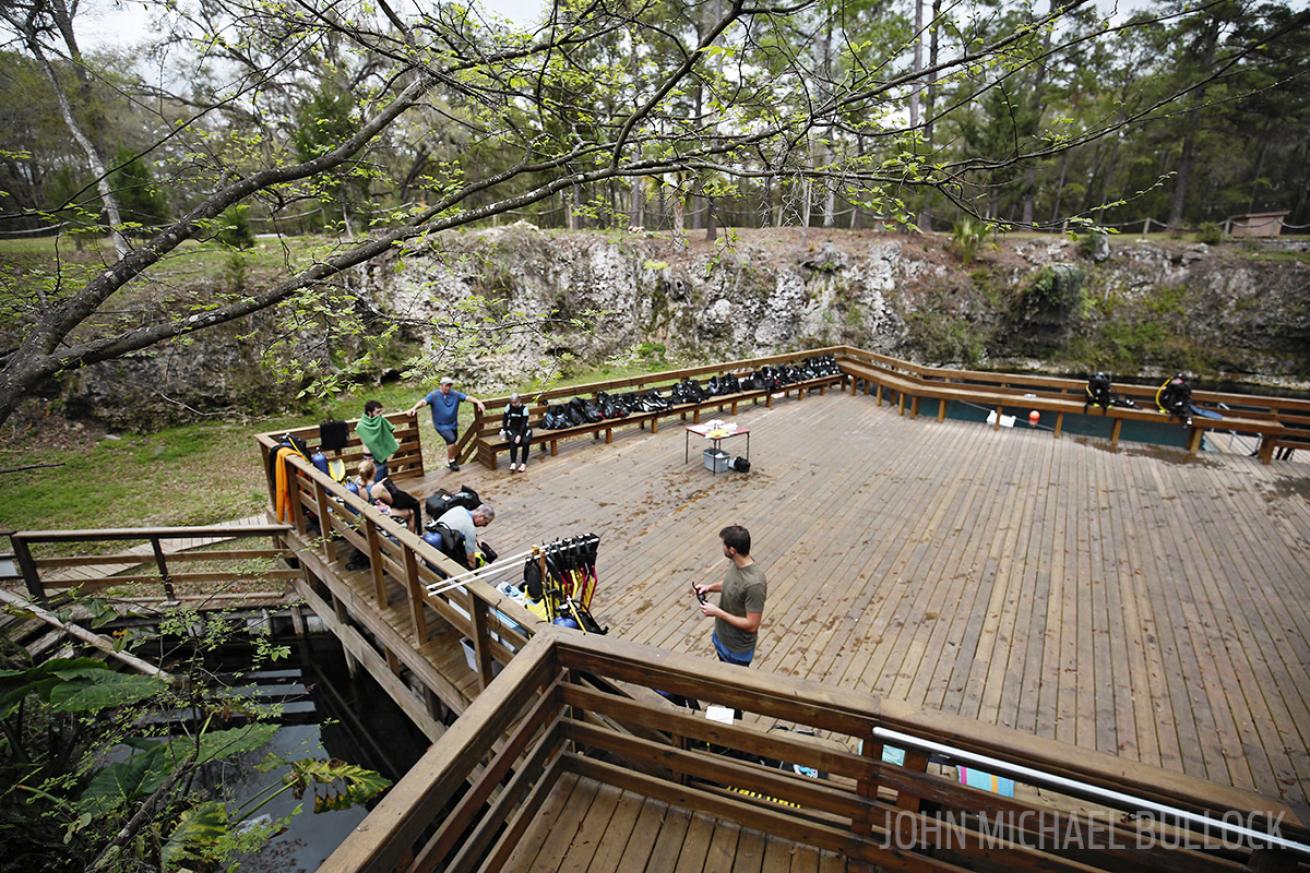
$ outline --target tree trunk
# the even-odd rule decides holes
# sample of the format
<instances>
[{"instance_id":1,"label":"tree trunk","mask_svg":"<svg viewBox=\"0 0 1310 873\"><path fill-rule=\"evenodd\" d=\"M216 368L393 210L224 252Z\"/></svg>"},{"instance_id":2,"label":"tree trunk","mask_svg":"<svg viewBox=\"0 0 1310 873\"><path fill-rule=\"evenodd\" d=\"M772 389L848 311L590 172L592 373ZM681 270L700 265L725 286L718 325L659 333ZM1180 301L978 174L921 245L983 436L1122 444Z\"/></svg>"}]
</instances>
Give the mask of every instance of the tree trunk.
<instances>
[{"instance_id":1,"label":"tree trunk","mask_svg":"<svg viewBox=\"0 0 1310 873\"><path fill-rule=\"evenodd\" d=\"M935 141L934 137L935 123L935 103L937 92L937 73L929 73L925 96L925 117L924 140L925 152L931 159L935 154ZM939 24L942 0L933 0L931 12L932 19L929 25L929 52L928 67L935 68L938 62L939 50ZM932 218L930 200L921 208L917 223L921 230L932 230ZM863 145L861 137L860 148L863 156Z\"/></svg>"},{"instance_id":2,"label":"tree trunk","mask_svg":"<svg viewBox=\"0 0 1310 873\"><path fill-rule=\"evenodd\" d=\"M1070 160L1071 150L1065 150L1061 157L1059 175L1054 200L1054 205L1050 220L1053 225L1059 219L1062 203L1063 189L1065 185L1067 177L1067 173Z\"/></svg>"},{"instance_id":3,"label":"tree trunk","mask_svg":"<svg viewBox=\"0 0 1310 873\"><path fill-rule=\"evenodd\" d=\"M1202 84L1192 92L1191 107L1183 119L1184 139L1174 186L1170 215L1168 222L1173 230L1183 226L1188 188L1195 154L1195 142L1200 119L1200 109L1205 102L1206 85ZM1197 68L1208 73L1212 67L1219 34L1220 23L1217 17L1211 17L1201 37L1201 50Z\"/></svg>"},{"instance_id":4,"label":"tree trunk","mask_svg":"<svg viewBox=\"0 0 1310 873\"><path fill-rule=\"evenodd\" d=\"M635 177L630 184L630 201L629 216L630 226L644 227L645 222L644 179L640 177Z\"/></svg>"},{"instance_id":5,"label":"tree trunk","mask_svg":"<svg viewBox=\"0 0 1310 873\"><path fill-rule=\"evenodd\" d=\"M923 52L924 0L915 0L915 8L913 70L916 75L912 85L909 108L910 114L910 125L912 129L918 129L920 121L920 97L921 85L917 76L923 68Z\"/></svg>"},{"instance_id":6,"label":"tree trunk","mask_svg":"<svg viewBox=\"0 0 1310 873\"><path fill-rule=\"evenodd\" d=\"M71 104L55 69L46 56L36 32L24 22L15 19L6 14L5 18L25 37L29 49L50 80L63 120L71 135L83 152L93 174L96 178L96 185L109 225L109 231L118 259L126 256L131 250L122 231L123 220L115 197L110 187L107 168L98 149L81 127L74 114Z\"/></svg>"},{"instance_id":7,"label":"tree trunk","mask_svg":"<svg viewBox=\"0 0 1310 873\"><path fill-rule=\"evenodd\" d=\"M678 249L685 249L687 244L685 230L685 208L684 197L680 187L675 187L672 193L673 199L673 238L675 245Z\"/></svg>"}]
</instances>

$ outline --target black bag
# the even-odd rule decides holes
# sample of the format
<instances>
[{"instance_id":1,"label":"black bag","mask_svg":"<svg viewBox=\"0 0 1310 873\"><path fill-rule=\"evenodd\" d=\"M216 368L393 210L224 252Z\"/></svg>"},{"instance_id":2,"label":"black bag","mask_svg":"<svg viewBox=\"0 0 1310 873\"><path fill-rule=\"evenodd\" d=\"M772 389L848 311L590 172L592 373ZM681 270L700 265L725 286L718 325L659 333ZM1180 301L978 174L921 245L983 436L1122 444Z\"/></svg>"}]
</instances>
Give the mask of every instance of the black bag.
<instances>
[{"instance_id":1,"label":"black bag","mask_svg":"<svg viewBox=\"0 0 1310 873\"><path fill-rule=\"evenodd\" d=\"M445 512L454 507L461 506L473 512L482 502L477 492L466 485L461 485L459 491L452 494L444 489L439 489L426 499L425 509L429 522L428 528L430 531Z\"/></svg>"},{"instance_id":2,"label":"black bag","mask_svg":"<svg viewBox=\"0 0 1310 873\"><path fill-rule=\"evenodd\" d=\"M751 466L750 462L747 458L738 456L733 458L731 465L732 469L738 472L745 473L749 472Z\"/></svg>"},{"instance_id":3,"label":"black bag","mask_svg":"<svg viewBox=\"0 0 1310 873\"><path fill-rule=\"evenodd\" d=\"M349 439L349 429L347 423L341 420L323 421L319 427L319 447L321 451L338 451L345 448Z\"/></svg>"}]
</instances>

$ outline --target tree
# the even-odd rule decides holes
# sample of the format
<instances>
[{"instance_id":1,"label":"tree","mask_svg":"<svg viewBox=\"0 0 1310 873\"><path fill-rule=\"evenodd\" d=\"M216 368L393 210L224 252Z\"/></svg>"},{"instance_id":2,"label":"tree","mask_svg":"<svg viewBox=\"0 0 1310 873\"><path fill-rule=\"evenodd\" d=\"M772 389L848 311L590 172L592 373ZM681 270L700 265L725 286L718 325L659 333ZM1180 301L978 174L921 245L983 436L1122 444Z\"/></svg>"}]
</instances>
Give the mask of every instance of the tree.
<instances>
[{"instance_id":1,"label":"tree","mask_svg":"<svg viewBox=\"0 0 1310 873\"><path fill-rule=\"evenodd\" d=\"M472 6L439 4L404 17L385 0L249 5L240 0L161 5L160 45L186 69L188 87L173 93L142 83L126 91L136 112L152 106L159 135L135 154L150 153L178 217L107 264L86 282L18 296L17 341L0 354L0 421L56 374L130 353L335 287L343 272L383 253L401 251L440 231L571 199L576 215L612 223L617 183L649 176L706 180L695 191L724 195L754 181L777 180L776 191L799 190L807 213L810 185L822 185L878 220L911 224L913 192L930 192L953 209L973 212L980 184L998 217L1022 200L1011 193L1024 165L1088 147L1164 115L1198 80L1177 81L1156 100L1129 102L1083 124L1077 136L1050 136L1040 123L1016 124L1011 115L1022 78L1083 48L1191 14L1173 11L1120 23L1076 16L1090 1L1077 0L1040 15L1027 7L979 6L975 18L933 17L939 53L916 65L913 56L922 34L884 42L846 9L867 6L862 0L556 0L540 27L525 33L483 20ZM349 198L370 201L368 235L256 292L220 291L152 321L117 321L100 310L127 285L143 282L186 241L213 235L232 206L248 202L277 223L328 198L349 214ZM926 156L919 145L925 123L944 144L979 118L988 129L969 141L983 150L966 153L956 145ZM375 197L370 177L404 178L408 202ZM907 125L903 109L929 83L932 87L931 117ZM837 63L810 50L814 33L827 26L842 54ZM1231 43L1215 54L1216 67L1232 68L1256 45ZM46 30L23 31L27 52L47 58ZM107 172L86 152L96 190L109 190ZM76 199L42 213L58 220L83 204ZM57 0L27 0L53 21ZM1259 43L1281 39L1300 23L1294 19ZM103 76L83 58L78 69ZM331 80L331 106L321 101Z\"/></svg>"},{"instance_id":2,"label":"tree","mask_svg":"<svg viewBox=\"0 0 1310 873\"><path fill-rule=\"evenodd\" d=\"M192 608L161 613L152 630L132 629L118 639L154 653L173 672L148 675L118 672L94 657L52 658L36 664L20 646L4 645L0 673L0 763L7 791L0 795L0 840L5 847L2 869L121 871L143 869L210 869L259 848L285 825L285 820L258 821L254 816L280 793L312 799L314 811L346 808L374 797L390 785L380 774L343 762L312 759L286 760L264 753L276 730L280 709L239 688L243 670L226 681L214 672L213 656L245 631L244 620L215 611L202 616ZM224 761L285 771L278 786L245 800L230 794L214 764ZM250 671L285 657L288 650L257 636ZM84 600L99 627L119 618L107 600Z\"/></svg>"}]
</instances>

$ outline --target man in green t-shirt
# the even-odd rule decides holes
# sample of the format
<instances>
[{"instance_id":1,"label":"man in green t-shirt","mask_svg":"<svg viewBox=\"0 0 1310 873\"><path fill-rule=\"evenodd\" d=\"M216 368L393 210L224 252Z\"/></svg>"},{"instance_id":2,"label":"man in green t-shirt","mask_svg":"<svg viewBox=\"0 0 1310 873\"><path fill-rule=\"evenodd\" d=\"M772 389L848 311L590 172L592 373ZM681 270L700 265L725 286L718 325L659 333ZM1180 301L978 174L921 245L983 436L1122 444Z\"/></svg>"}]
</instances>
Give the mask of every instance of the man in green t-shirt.
<instances>
[{"instance_id":1,"label":"man in green t-shirt","mask_svg":"<svg viewBox=\"0 0 1310 873\"><path fill-rule=\"evenodd\" d=\"M695 590L699 596L720 591L718 606L705 601L699 605L703 615L715 618L715 625L711 639L720 660L734 665L749 666L753 658L767 593L767 584L763 570L750 558L751 542L749 533L743 526L733 525L720 531L724 555L731 563L720 583L697 585Z\"/></svg>"}]
</instances>

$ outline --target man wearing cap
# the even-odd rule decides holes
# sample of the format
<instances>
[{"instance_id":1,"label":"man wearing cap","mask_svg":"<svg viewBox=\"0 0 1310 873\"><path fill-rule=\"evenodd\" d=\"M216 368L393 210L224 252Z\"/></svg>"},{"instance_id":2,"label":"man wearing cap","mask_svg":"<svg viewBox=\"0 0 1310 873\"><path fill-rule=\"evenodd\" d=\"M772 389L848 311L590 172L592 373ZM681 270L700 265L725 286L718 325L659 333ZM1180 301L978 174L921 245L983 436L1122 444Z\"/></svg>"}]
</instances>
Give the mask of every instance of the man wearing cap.
<instances>
[{"instance_id":1,"label":"man wearing cap","mask_svg":"<svg viewBox=\"0 0 1310 873\"><path fill-rule=\"evenodd\" d=\"M458 437L458 406L461 401L468 400L478 407L480 413L485 414L485 406L481 400L453 389L454 380L448 376L442 378L438 389L431 392L415 404L407 413L412 416L424 405L430 405L432 409L432 417L434 428L447 444L448 460L448 468L453 471L460 469L456 459L455 443Z\"/></svg>"}]
</instances>

